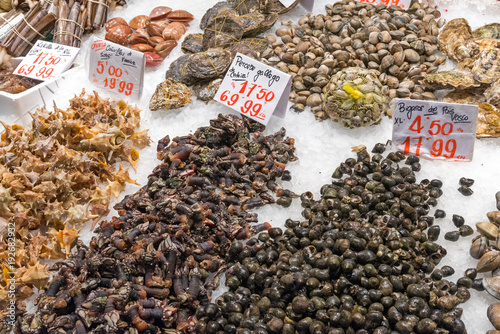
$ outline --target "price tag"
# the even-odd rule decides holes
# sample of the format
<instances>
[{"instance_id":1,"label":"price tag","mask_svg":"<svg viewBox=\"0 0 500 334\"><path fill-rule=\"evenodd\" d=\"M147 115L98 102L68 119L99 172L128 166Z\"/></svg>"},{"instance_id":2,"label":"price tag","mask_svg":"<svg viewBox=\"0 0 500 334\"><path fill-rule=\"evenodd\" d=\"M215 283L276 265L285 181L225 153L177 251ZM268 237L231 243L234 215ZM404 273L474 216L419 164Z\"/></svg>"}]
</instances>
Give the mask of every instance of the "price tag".
<instances>
[{"instance_id":1,"label":"price tag","mask_svg":"<svg viewBox=\"0 0 500 334\"><path fill-rule=\"evenodd\" d=\"M394 99L393 118L394 122L392 139L397 148L407 154L412 154L432 159L455 161L472 161L476 133L476 128L478 113L478 106L430 101Z\"/></svg>"},{"instance_id":2,"label":"price tag","mask_svg":"<svg viewBox=\"0 0 500 334\"><path fill-rule=\"evenodd\" d=\"M23 76L38 80L44 81L52 79L63 73L65 71L70 68L79 51L79 48L72 47L49 42L46 41L38 40L23 60L14 71L14 74Z\"/></svg>"},{"instance_id":3,"label":"price tag","mask_svg":"<svg viewBox=\"0 0 500 334\"><path fill-rule=\"evenodd\" d=\"M407 9L409 8L411 4L411 0L354 0L361 3L368 3L376 5L380 5L381 4L389 6L391 5L395 5L399 6L403 9Z\"/></svg>"},{"instance_id":4,"label":"price tag","mask_svg":"<svg viewBox=\"0 0 500 334\"><path fill-rule=\"evenodd\" d=\"M89 80L95 85L126 96L139 99L142 93L143 88L145 61L145 54L105 40L94 39L89 50Z\"/></svg>"},{"instance_id":5,"label":"price tag","mask_svg":"<svg viewBox=\"0 0 500 334\"><path fill-rule=\"evenodd\" d=\"M311 12L313 11L314 4L314 0L301 0L299 4L307 10ZM285 7L289 7L297 0L279 0Z\"/></svg>"},{"instance_id":6,"label":"price tag","mask_svg":"<svg viewBox=\"0 0 500 334\"><path fill-rule=\"evenodd\" d=\"M274 111L276 117L285 118L286 110L291 84L291 76L242 54L237 53L229 69L226 74L214 99L226 105L248 117L266 125Z\"/></svg>"}]
</instances>

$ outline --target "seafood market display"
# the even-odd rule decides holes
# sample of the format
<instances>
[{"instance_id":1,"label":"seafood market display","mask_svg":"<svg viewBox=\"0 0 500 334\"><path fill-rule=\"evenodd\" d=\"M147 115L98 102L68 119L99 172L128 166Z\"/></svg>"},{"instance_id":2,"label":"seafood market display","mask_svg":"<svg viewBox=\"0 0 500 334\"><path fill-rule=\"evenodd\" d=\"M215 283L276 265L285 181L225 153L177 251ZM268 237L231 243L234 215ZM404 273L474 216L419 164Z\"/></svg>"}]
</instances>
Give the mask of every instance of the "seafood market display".
<instances>
[{"instance_id":1,"label":"seafood market display","mask_svg":"<svg viewBox=\"0 0 500 334\"><path fill-rule=\"evenodd\" d=\"M59 332L71 327L81 332L108 333L156 333L173 329L183 333L191 332L197 306L208 304L213 290L219 285L219 274L225 270L225 261L233 239L243 240L271 226L267 223L254 225L258 216L246 211L275 201L270 192L282 197L290 197L295 195L277 184L277 179L290 180L290 173L285 169L288 162L296 160L294 153L294 140L285 136L284 128L268 137L262 133L263 126L250 120L228 115L211 120L210 126L198 128L194 134L174 138L171 144L168 136L158 141L158 158L162 161L149 177L147 185L133 195L127 196L115 206L120 216L101 224L89 247L79 244L76 254L54 266L59 269L49 288L37 299L38 311L33 315L27 315L17 323L16 333L33 333L32 328L50 332Z\"/></svg>"},{"instance_id":2,"label":"seafood market display","mask_svg":"<svg viewBox=\"0 0 500 334\"><path fill-rule=\"evenodd\" d=\"M351 109L352 103L343 101L352 93L342 92L338 104L338 111L331 113L331 102L326 99L332 96L331 87L327 84L333 80L339 81L333 83L341 89L342 75L335 77L336 73L346 68L354 67L365 68L372 71L371 76L376 77L383 87L382 91L373 94L380 100L385 100L384 95L390 98L437 99L420 81L428 74L435 72L442 61L434 55L437 50L439 29L445 23L436 7L425 2L414 4L407 12L396 6L381 6L344 0L331 5L326 5L327 15L311 13L299 19L298 24L294 24L289 20L282 22L283 28L276 30L276 35L267 36L270 45L263 53L263 62L274 66L292 76L294 93L290 94L294 110L300 112L308 105L319 120L330 118L348 127L377 124L380 114L384 114L388 109L379 101L373 104L370 99L356 99L356 106L362 107ZM365 112L374 115L373 120L360 122L357 118L350 123L345 117L365 118ZM336 114L344 114L344 119Z\"/></svg>"},{"instance_id":3,"label":"seafood market display","mask_svg":"<svg viewBox=\"0 0 500 334\"><path fill-rule=\"evenodd\" d=\"M223 334L435 334L500 333L500 293L500 207L498 138L469 138L476 145L473 162L420 161L420 157L393 151L389 131L398 121L393 112L407 112L415 122L407 128L447 150L450 142L432 138L462 131L437 122L422 131L420 117L425 110L410 109L391 110L392 99L414 99L478 105L477 137L500 137L500 23L484 7L500 14L500 2L481 0L476 13L456 9L472 0L415 0L405 9L389 1L339 0L312 4L313 12L307 13L307 1L293 0L158 1L150 0L0 0L0 90L15 95L34 87L33 92L15 96L0 93L0 115L18 114L20 123L11 125L1 119L0 148L0 334ZM246 88L226 100L252 103L268 90L255 84L246 95L247 71L228 70L238 52L291 75L292 81L288 104L289 114L264 126L246 117L225 114L223 105L212 102L226 74ZM144 53L148 68L138 80L144 93L133 106L122 100L106 99L104 94L127 94L123 73L138 64L132 59L115 66L101 59L95 68L112 92L87 94L81 89L96 82L85 73L87 48L104 49L107 43L89 43L96 37L121 45L116 55L128 48ZM39 39L81 48L78 58L84 63L52 85L13 75L14 67ZM255 75L275 83L272 74L259 72ZM39 93L41 101L29 107L32 97ZM56 62L40 54L37 61ZM442 114L456 117L458 108ZM151 131L139 129L142 121ZM130 176L128 165L137 173Z\"/></svg>"},{"instance_id":4,"label":"seafood market display","mask_svg":"<svg viewBox=\"0 0 500 334\"><path fill-rule=\"evenodd\" d=\"M194 19L193 15L186 11L182 10L173 10L169 7L161 6L153 9L149 15L140 15L135 17L128 23L123 19L119 17L114 18L108 21L105 26L106 32L105 39L118 44L131 47L131 49L145 53L146 57L146 67L159 66L162 62L178 44L177 42L185 33L190 21Z\"/></svg>"},{"instance_id":5,"label":"seafood market display","mask_svg":"<svg viewBox=\"0 0 500 334\"><path fill-rule=\"evenodd\" d=\"M249 240L245 245L240 241L233 241L229 253L226 283L230 289L212 303L197 309L196 333L214 333L218 331L234 333L466 333L459 306L470 298L470 279L454 282L445 278L455 273L450 266L437 267L447 251L436 242L436 234L432 228L438 227L434 217L427 215L442 193L442 182L436 179L417 182L414 171L419 159L413 156L407 158L400 152L383 155L385 145L377 144L370 155L364 146L355 147L357 158L349 158L338 167L334 174L335 180L321 188L321 199L315 200L309 191L301 195L303 219L287 219L284 229L272 228ZM411 166L397 165L402 161Z\"/></svg>"},{"instance_id":6,"label":"seafood market display","mask_svg":"<svg viewBox=\"0 0 500 334\"><path fill-rule=\"evenodd\" d=\"M102 98L96 93L87 96L83 93L71 99L69 108L65 110L54 106L54 111L50 112L44 108L38 109L32 116L32 125L25 128L0 122L5 130L1 135L0 148L0 189L1 197L0 220L15 224L16 242L16 306L23 312L24 306L22 301L33 294L33 288L45 289L49 278L48 267L40 263L40 259L64 259L70 255L70 250L77 242L80 227L85 223L108 214L112 194L117 199L127 183L136 183L130 177L127 169L121 163L118 169L114 166L117 161L128 162L134 169L139 156L138 150L150 145L147 130L137 132L140 122L140 110L122 101L111 102ZM0 242L1 255L0 269L4 275L7 271L7 237ZM5 284L0 284L0 305L4 310L8 302ZM2 235L7 232L2 229Z\"/></svg>"}]
</instances>

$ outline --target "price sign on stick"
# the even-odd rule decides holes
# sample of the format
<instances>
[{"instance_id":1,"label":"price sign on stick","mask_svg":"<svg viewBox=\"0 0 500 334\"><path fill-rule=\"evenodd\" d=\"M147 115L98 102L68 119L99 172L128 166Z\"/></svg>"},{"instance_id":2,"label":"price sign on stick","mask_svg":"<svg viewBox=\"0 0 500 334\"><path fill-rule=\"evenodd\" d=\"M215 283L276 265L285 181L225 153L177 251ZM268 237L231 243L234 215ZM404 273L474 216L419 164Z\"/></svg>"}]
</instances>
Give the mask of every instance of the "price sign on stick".
<instances>
[{"instance_id":1,"label":"price sign on stick","mask_svg":"<svg viewBox=\"0 0 500 334\"><path fill-rule=\"evenodd\" d=\"M412 0L354 0L361 3L368 3L376 5L380 5L381 4L389 6L391 5L395 5L399 6L403 9L407 9L410 7L411 1Z\"/></svg>"},{"instance_id":2,"label":"price sign on stick","mask_svg":"<svg viewBox=\"0 0 500 334\"><path fill-rule=\"evenodd\" d=\"M281 118L285 117L287 104L291 86L291 76L255 60L242 54L237 53L229 69L226 74L214 99L226 105L248 117L253 119L265 125L267 124L272 114Z\"/></svg>"},{"instance_id":3,"label":"price sign on stick","mask_svg":"<svg viewBox=\"0 0 500 334\"><path fill-rule=\"evenodd\" d=\"M52 79L63 73L65 71L70 68L79 51L79 48L72 47L44 41L38 40L23 60L14 71L14 74L23 76L38 80L44 81Z\"/></svg>"},{"instance_id":4,"label":"price sign on stick","mask_svg":"<svg viewBox=\"0 0 500 334\"><path fill-rule=\"evenodd\" d=\"M478 106L430 101L395 99L393 110L393 144L406 154L412 154L432 159L455 161L472 161L474 144L476 133L476 128L478 113Z\"/></svg>"},{"instance_id":5,"label":"price sign on stick","mask_svg":"<svg viewBox=\"0 0 500 334\"><path fill-rule=\"evenodd\" d=\"M300 0L300 5L310 12L313 10L314 4L314 0ZM289 7L297 0L279 0L285 7Z\"/></svg>"},{"instance_id":6,"label":"price sign on stick","mask_svg":"<svg viewBox=\"0 0 500 334\"><path fill-rule=\"evenodd\" d=\"M88 70L89 80L95 85L126 96L139 99L142 93L144 76L145 58L143 53L136 51L108 41L95 39L91 44L89 52L89 66Z\"/></svg>"}]
</instances>

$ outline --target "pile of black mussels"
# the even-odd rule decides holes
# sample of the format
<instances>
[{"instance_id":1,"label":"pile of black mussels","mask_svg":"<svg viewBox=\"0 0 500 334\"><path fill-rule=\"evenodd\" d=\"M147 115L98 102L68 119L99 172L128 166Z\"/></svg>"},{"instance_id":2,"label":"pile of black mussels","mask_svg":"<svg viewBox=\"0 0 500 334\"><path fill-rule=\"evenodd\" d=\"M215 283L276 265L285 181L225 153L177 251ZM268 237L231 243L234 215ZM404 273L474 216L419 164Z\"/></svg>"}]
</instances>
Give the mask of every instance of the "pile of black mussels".
<instances>
[{"instance_id":1,"label":"pile of black mussels","mask_svg":"<svg viewBox=\"0 0 500 334\"><path fill-rule=\"evenodd\" d=\"M173 328L180 332L193 332L196 323L195 310L199 305L208 305L212 290L219 285L219 273L225 269L225 259L232 240L249 238L256 233L271 228L267 223L257 224L257 215L246 211L275 201L270 191L275 192L279 197L295 195L276 183L277 179L289 180L291 176L285 168L288 162L296 160L293 139L286 137L284 128L268 137L263 134L264 126L248 119L229 115L220 115L217 119L211 120L210 126L199 128L194 134L174 138L171 144L168 136L158 142L158 157L162 162L149 177L148 184L132 195L127 196L115 206L120 216L101 224L89 247L81 244L70 258L56 264L57 274L48 289L37 298L37 313L17 318L15 333L163 333Z\"/></svg>"},{"instance_id":2,"label":"pile of black mussels","mask_svg":"<svg viewBox=\"0 0 500 334\"><path fill-rule=\"evenodd\" d=\"M412 156L407 158L400 152L391 152L384 158L385 145L377 144L370 155L364 146L356 147L357 159L349 158L334 172L334 181L321 187L321 199L315 200L309 191L301 195L304 220L286 220L286 229L272 228L250 239L245 245L240 241L234 240L229 251L227 281L228 291L206 306L200 305L196 312L196 333L211 333L264 334L268 333L355 334L373 333L380 334L432 334L442 333L456 334L467 333L461 318L462 309L457 307L470 298L469 289L460 280L455 283L444 278L455 273L451 266L437 267L447 251L436 242L435 228L426 233L427 228L434 224L434 217L427 215L442 193L440 179L417 181L414 171L420 170L419 158Z\"/></svg>"}]
</instances>

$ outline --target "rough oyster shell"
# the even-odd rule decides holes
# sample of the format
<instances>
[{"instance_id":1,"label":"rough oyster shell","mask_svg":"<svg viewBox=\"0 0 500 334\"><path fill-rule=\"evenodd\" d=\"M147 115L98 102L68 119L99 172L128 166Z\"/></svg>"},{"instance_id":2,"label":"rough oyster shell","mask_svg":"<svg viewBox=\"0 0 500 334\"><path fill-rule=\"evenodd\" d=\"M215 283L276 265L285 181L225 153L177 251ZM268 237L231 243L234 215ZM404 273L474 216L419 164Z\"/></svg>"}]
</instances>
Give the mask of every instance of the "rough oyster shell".
<instances>
[{"instance_id":1,"label":"rough oyster shell","mask_svg":"<svg viewBox=\"0 0 500 334\"><path fill-rule=\"evenodd\" d=\"M226 11L228 12L221 13L211 22L208 25L205 29L203 39L203 47L206 51L211 48L221 47L225 47L229 46L233 43L240 41L243 36L244 29L239 19L235 14L234 11Z\"/></svg>"},{"instance_id":2,"label":"rough oyster shell","mask_svg":"<svg viewBox=\"0 0 500 334\"><path fill-rule=\"evenodd\" d=\"M461 61L468 58L474 58L479 51L478 45L473 41L471 29L467 21L462 18L449 21L442 30L438 38L440 51L446 55L451 59L457 61Z\"/></svg>"},{"instance_id":3,"label":"rough oyster shell","mask_svg":"<svg viewBox=\"0 0 500 334\"><path fill-rule=\"evenodd\" d=\"M235 7L231 5L228 1L221 1L216 4L211 8L207 10L205 14L203 16L200 22L200 27L202 30L206 29L209 24L212 23L215 18L219 16L219 13L227 11L229 11L235 8Z\"/></svg>"},{"instance_id":4,"label":"rough oyster shell","mask_svg":"<svg viewBox=\"0 0 500 334\"><path fill-rule=\"evenodd\" d=\"M498 108L499 106L500 108L500 81L496 81L489 87L488 87L484 93L487 102L493 105Z\"/></svg>"},{"instance_id":5,"label":"rough oyster shell","mask_svg":"<svg viewBox=\"0 0 500 334\"><path fill-rule=\"evenodd\" d=\"M381 84L375 71L362 68L345 68L334 75L324 89L325 96L324 101L324 110L333 121L339 122L346 127L352 128L373 125L380 123L383 114L387 108L388 96L384 93L382 84Z\"/></svg>"},{"instance_id":6,"label":"rough oyster shell","mask_svg":"<svg viewBox=\"0 0 500 334\"><path fill-rule=\"evenodd\" d=\"M258 13L250 13L245 15L237 17L244 30L243 37L254 37L266 31L272 27L277 20L279 16L277 13L273 13L266 15Z\"/></svg>"},{"instance_id":7,"label":"rough oyster shell","mask_svg":"<svg viewBox=\"0 0 500 334\"><path fill-rule=\"evenodd\" d=\"M222 84L222 79L219 78L214 80L207 83L198 83L193 86L193 91L199 100L201 100L207 103L213 99L220 86L221 82Z\"/></svg>"},{"instance_id":8,"label":"rough oyster shell","mask_svg":"<svg viewBox=\"0 0 500 334\"><path fill-rule=\"evenodd\" d=\"M433 89L451 89L455 88L459 90L463 90L471 88L479 87L480 83L475 80L472 74L464 70L457 69L455 70L445 71L429 74L424 78L424 83L428 88Z\"/></svg>"},{"instance_id":9,"label":"rough oyster shell","mask_svg":"<svg viewBox=\"0 0 500 334\"><path fill-rule=\"evenodd\" d=\"M492 105L485 103L478 104L479 108L477 129L476 134L477 137L500 137L500 111Z\"/></svg>"},{"instance_id":10,"label":"rough oyster shell","mask_svg":"<svg viewBox=\"0 0 500 334\"><path fill-rule=\"evenodd\" d=\"M196 53L188 57L185 64L179 70L181 80L180 81L187 85L193 84L201 80L212 80L225 74L231 63L232 59L230 52L220 48L208 50L205 52Z\"/></svg>"},{"instance_id":11,"label":"rough oyster shell","mask_svg":"<svg viewBox=\"0 0 500 334\"><path fill-rule=\"evenodd\" d=\"M180 108L190 103L191 103L191 90L185 85L179 82L169 79L159 84L156 89L150 101L149 107L151 111L162 109L175 109Z\"/></svg>"},{"instance_id":12,"label":"rough oyster shell","mask_svg":"<svg viewBox=\"0 0 500 334\"><path fill-rule=\"evenodd\" d=\"M199 33L195 33L193 34L189 34L185 37L183 42L181 48L184 53L193 53L202 52L203 50L203 34Z\"/></svg>"},{"instance_id":13,"label":"rough oyster shell","mask_svg":"<svg viewBox=\"0 0 500 334\"><path fill-rule=\"evenodd\" d=\"M475 39L474 41L479 47L479 49L481 52L487 50L493 49L500 48L500 39L485 38L481 38L479 39Z\"/></svg>"},{"instance_id":14,"label":"rough oyster shell","mask_svg":"<svg viewBox=\"0 0 500 334\"><path fill-rule=\"evenodd\" d=\"M485 84L490 84L496 81L500 76L500 49L492 49L485 51L481 52L478 58L473 62L472 66L471 71L475 80Z\"/></svg>"},{"instance_id":15,"label":"rough oyster shell","mask_svg":"<svg viewBox=\"0 0 500 334\"><path fill-rule=\"evenodd\" d=\"M472 36L475 38L483 38L500 39L500 23L492 23L483 26L473 31L472 32Z\"/></svg>"}]
</instances>

